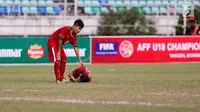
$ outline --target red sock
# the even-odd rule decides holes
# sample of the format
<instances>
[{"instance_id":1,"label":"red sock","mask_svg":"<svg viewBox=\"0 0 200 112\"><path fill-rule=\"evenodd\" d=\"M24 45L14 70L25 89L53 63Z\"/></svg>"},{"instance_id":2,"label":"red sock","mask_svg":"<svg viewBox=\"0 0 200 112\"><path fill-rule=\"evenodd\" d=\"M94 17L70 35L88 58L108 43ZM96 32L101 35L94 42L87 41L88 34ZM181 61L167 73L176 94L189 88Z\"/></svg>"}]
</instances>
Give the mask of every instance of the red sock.
<instances>
[{"instance_id":1,"label":"red sock","mask_svg":"<svg viewBox=\"0 0 200 112\"><path fill-rule=\"evenodd\" d=\"M56 80L60 80L60 62L55 62L54 65L54 72L56 79Z\"/></svg>"},{"instance_id":2,"label":"red sock","mask_svg":"<svg viewBox=\"0 0 200 112\"><path fill-rule=\"evenodd\" d=\"M60 79L64 79L64 75L66 67L66 61L61 61L60 68Z\"/></svg>"}]
</instances>

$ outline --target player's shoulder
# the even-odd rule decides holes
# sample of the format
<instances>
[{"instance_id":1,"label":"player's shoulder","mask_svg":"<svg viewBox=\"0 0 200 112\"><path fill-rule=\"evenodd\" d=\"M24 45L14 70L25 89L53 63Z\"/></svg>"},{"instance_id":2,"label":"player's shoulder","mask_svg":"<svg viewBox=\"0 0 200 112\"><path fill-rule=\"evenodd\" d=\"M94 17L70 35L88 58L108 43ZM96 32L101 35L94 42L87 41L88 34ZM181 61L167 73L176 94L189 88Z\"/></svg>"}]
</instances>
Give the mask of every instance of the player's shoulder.
<instances>
[{"instance_id":1,"label":"player's shoulder","mask_svg":"<svg viewBox=\"0 0 200 112\"><path fill-rule=\"evenodd\" d=\"M64 26L63 29L65 29L67 31L71 31L72 29L72 27L70 26Z\"/></svg>"},{"instance_id":2,"label":"player's shoulder","mask_svg":"<svg viewBox=\"0 0 200 112\"><path fill-rule=\"evenodd\" d=\"M76 68L82 71L86 71L88 69L84 66L79 66L81 67Z\"/></svg>"},{"instance_id":3,"label":"player's shoulder","mask_svg":"<svg viewBox=\"0 0 200 112\"><path fill-rule=\"evenodd\" d=\"M87 68L85 66L81 66L79 67L81 70L85 70Z\"/></svg>"},{"instance_id":4,"label":"player's shoulder","mask_svg":"<svg viewBox=\"0 0 200 112\"><path fill-rule=\"evenodd\" d=\"M85 66L81 66L82 68L87 70L87 67Z\"/></svg>"}]
</instances>

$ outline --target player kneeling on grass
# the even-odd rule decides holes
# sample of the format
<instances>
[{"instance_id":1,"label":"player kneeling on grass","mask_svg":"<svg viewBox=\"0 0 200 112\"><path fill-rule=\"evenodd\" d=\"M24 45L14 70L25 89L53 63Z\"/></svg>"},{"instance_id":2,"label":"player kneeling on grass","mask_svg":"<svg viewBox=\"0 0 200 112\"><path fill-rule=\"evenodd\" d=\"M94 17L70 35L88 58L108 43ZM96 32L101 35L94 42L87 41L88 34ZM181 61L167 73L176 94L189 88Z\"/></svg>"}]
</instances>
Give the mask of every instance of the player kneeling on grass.
<instances>
[{"instance_id":1,"label":"player kneeling on grass","mask_svg":"<svg viewBox=\"0 0 200 112\"><path fill-rule=\"evenodd\" d=\"M89 71L88 70L85 66L80 66L82 67L77 68L71 72L70 72L68 76L70 81L73 82L90 82L92 78Z\"/></svg>"}]
</instances>

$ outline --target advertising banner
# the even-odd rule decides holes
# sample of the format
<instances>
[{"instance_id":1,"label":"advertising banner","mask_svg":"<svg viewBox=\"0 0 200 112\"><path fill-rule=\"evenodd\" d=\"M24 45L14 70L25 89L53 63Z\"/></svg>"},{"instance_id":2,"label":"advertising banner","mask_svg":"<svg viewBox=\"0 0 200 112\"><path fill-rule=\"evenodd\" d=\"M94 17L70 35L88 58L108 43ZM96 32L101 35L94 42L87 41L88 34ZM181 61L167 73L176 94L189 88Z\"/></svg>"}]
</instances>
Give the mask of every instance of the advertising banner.
<instances>
[{"instance_id":1,"label":"advertising banner","mask_svg":"<svg viewBox=\"0 0 200 112\"><path fill-rule=\"evenodd\" d=\"M155 36L155 37L151 36L151 37L119 37L93 37L92 40L92 63L149 63L170 62L200 62L200 37L190 37L192 36L186 37L178 37L176 36L172 37L168 36L168 37Z\"/></svg>"},{"instance_id":2,"label":"advertising banner","mask_svg":"<svg viewBox=\"0 0 200 112\"><path fill-rule=\"evenodd\" d=\"M37 64L50 63L48 57L47 45L46 45L48 37L44 37L36 38L38 37L33 38L27 37L29 38L7 37L3 38L2 36L0 39L0 64ZM86 63L90 63L90 39L87 37L80 37L79 39L78 37L78 42L79 52L83 62ZM75 53L71 44L67 44L63 46L65 52L67 56L67 59L68 63L77 63L78 61L77 57L76 57Z\"/></svg>"}]
</instances>

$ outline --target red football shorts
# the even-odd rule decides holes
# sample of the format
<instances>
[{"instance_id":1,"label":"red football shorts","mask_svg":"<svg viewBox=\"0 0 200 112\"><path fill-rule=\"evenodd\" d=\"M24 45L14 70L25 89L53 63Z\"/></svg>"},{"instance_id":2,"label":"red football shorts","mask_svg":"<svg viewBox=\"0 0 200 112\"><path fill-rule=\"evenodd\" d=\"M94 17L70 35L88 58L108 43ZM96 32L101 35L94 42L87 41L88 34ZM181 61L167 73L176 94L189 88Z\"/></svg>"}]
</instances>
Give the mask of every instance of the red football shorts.
<instances>
[{"instance_id":1,"label":"red football shorts","mask_svg":"<svg viewBox=\"0 0 200 112\"><path fill-rule=\"evenodd\" d=\"M47 42L49 43L47 45L48 49L48 53L49 61L52 62L56 62L57 60L56 55L57 57L58 51L58 49L56 44L52 43ZM61 61L64 60L66 61L66 55L63 48L61 48Z\"/></svg>"}]
</instances>

